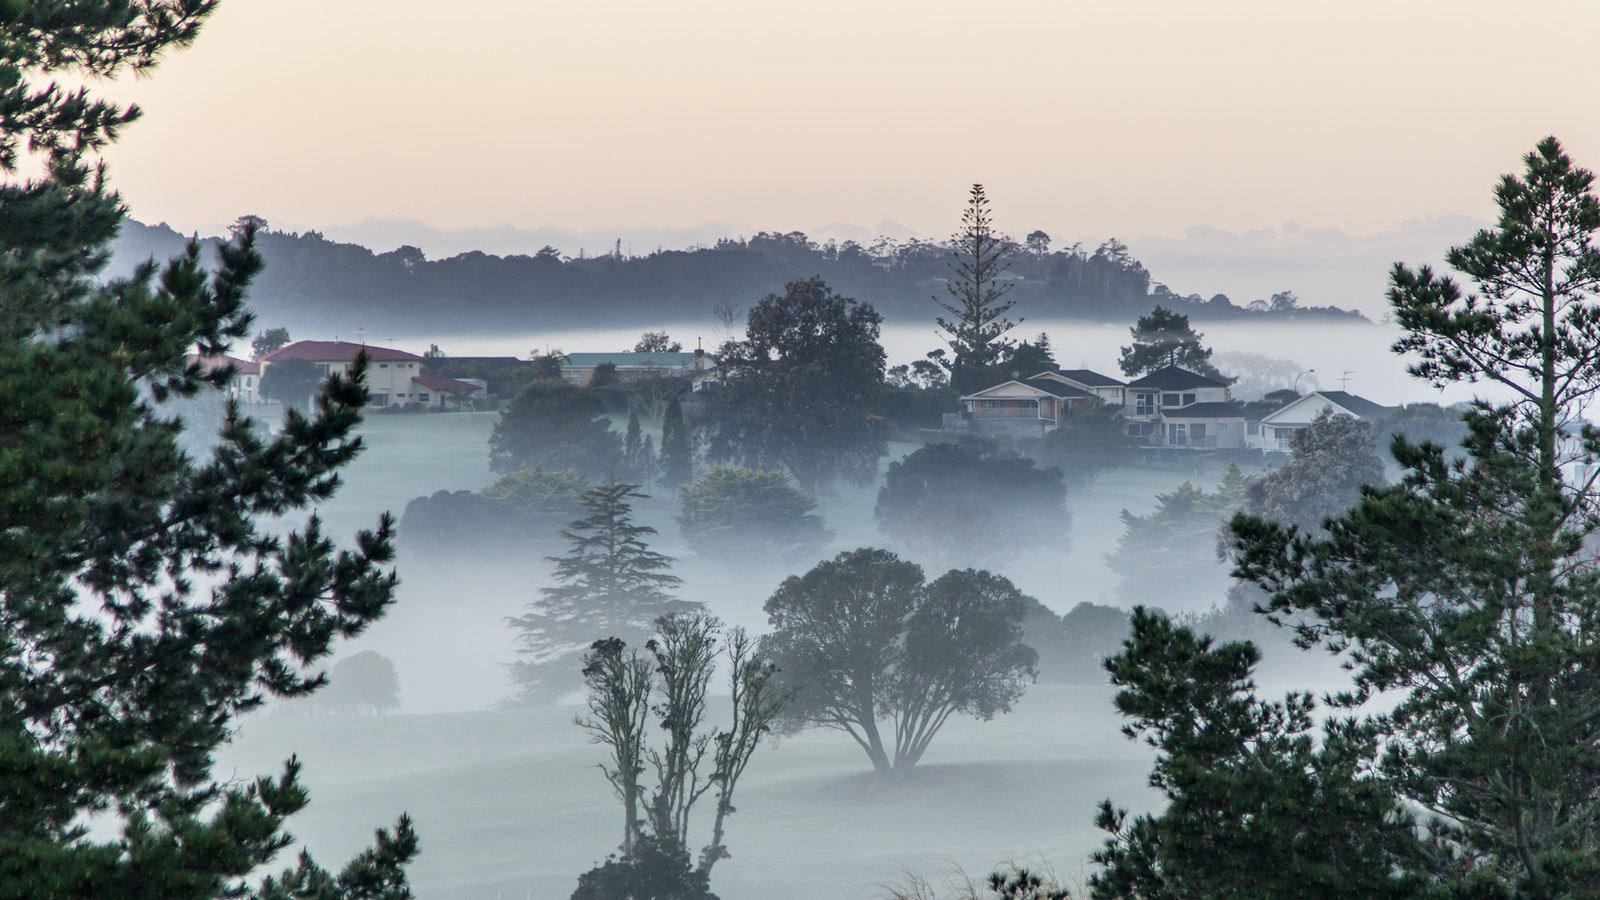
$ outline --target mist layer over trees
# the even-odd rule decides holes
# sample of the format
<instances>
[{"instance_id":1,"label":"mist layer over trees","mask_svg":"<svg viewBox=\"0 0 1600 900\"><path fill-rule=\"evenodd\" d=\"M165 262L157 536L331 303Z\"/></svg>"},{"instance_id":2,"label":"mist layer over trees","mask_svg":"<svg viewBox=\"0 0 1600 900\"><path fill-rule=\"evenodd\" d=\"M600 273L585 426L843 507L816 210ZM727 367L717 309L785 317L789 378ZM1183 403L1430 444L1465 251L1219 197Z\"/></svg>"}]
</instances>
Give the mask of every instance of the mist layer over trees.
<instances>
[{"instance_id":1,"label":"mist layer over trees","mask_svg":"<svg viewBox=\"0 0 1600 900\"><path fill-rule=\"evenodd\" d=\"M131 112L3 86L50 163L41 179L0 189L0 341L0 622L0 897L219 897L404 900L419 839L404 816L338 875L305 857L272 878L306 795L297 758L276 777L229 779L221 756L251 728L303 736L334 722L358 790L404 793L423 783L459 866L447 891L518 889L583 900L714 897L730 873L779 895L798 865L822 870L883 834L902 840L873 865L944 829L972 849L1022 818L1043 846L1071 846L1063 822L1099 828L1089 870L1073 887L1014 862L966 891L1014 900L1290 897L1516 900L1593 896L1600 869L1600 763L1596 460L1600 437L1580 416L1600 387L1600 257L1592 179L1550 138L1496 189L1501 221L1448 255L1471 289L1426 269L1395 267L1390 298L1417 376L1433 385L1494 381L1512 400L1467 407L1325 412L1283 426L1272 449L1153 442L1145 406L1188 407L1182 389L1135 402L1069 385L1057 359L1074 350L1013 331L1024 316L1135 319L1123 371L1239 376L1250 395L1202 400L1254 424L1299 402L1303 369L1276 354L1213 354L1191 318L1333 319L1283 292L1245 307L1166 292L1117 243L1056 251L1040 230L1017 242L994 228L981 185L972 188L963 229L947 243L812 246L802 235L764 235L682 253L430 261L411 248L377 256L243 218L209 263L197 244L127 280L93 281L121 211L88 163ZM332 377L272 366L262 388L290 409L274 424L251 424L215 360L252 336L243 294L262 264L256 241L298 258L272 324L307 315L331 283L348 292L345 313L438 324L441 278L473 295L477 327L565 317L668 312L734 290L711 368L634 375L613 361L582 371L550 346L530 360L458 360L434 344L422 359L492 385L474 403L360 432L366 358ZM205 6L38 6L68 28L49 39L14 25L12 72L34 77L67 63L106 74L191 37ZM324 524L365 436L470 435L470 454L392 441L390 463L436 474L364 496L409 499L398 536L388 515L364 509L369 532ZM435 667L420 674L376 648L378 621L398 595L395 543L435 626L473 619L470 647L422 634ZM443 718L408 715L401 696L452 667L505 664L503 708ZM1329 696L1257 687L1270 658L1328 649L1351 670ZM885 308L928 324L929 355L891 370L880 339ZM1084 732L1071 707L1110 701L1136 748ZM1026 427L958 435L976 401ZM636 353L678 353L671 334L646 330ZM1056 803L1068 778L1109 800ZM254 332L258 358L290 338L279 326ZM827 828L836 843L792 846L792 831ZM554 847L563 855L553 876L525 861ZM14 163L22 137L0 133L0 163Z\"/></svg>"}]
</instances>

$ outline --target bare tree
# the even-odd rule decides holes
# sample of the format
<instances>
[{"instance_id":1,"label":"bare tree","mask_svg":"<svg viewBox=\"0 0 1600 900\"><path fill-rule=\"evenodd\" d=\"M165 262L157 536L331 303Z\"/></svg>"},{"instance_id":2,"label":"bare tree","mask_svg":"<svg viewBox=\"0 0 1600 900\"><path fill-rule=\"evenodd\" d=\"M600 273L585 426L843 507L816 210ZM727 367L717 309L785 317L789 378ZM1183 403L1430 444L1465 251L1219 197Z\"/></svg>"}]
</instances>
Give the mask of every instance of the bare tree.
<instances>
[{"instance_id":1,"label":"bare tree","mask_svg":"<svg viewBox=\"0 0 1600 900\"><path fill-rule=\"evenodd\" d=\"M585 658L583 672L589 688L588 705L591 717L575 717L576 724L590 732L592 741L610 747L612 765L599 764L600 768L624 805L625 819L622 849L624 855L632 855L636 847L640 827L639 804L641 795L640 778L644 771L645 737L652 672L650 664L618 638L608 638L594 643Z\"/></svg>"},{"instance_id":2,"label":"bare tree","mask_svg":"<svg viewBox=\"0 0 1600 900\"><path fill-rule=\"evenodd\" d=\"M591 732L594 742L610 747L611 764L600 766L625 807L624 864L647 842L686 848L691 810L708 793L715 793L716 807L711 840L701 851L697 871L707 875L718 860L730 856L724 842L726 818L735 811L733 793L752 756L793 693L777 686L774 665L757 651L757 643L738 627L725 632L718 618L702 613L665 616L657 620L657 635L646 644L648 658L615 638L596 642L586 660L591 716L577 718L577 724ZM706 728L709 686L719 657L727 657L731 691L731 720L725 729ZM664 735L662 747L649 746L647 722L654 718ZM648 769L656 781L648 801L643 803L646 787L640 779Z\"/></svg>"}]
</instances>

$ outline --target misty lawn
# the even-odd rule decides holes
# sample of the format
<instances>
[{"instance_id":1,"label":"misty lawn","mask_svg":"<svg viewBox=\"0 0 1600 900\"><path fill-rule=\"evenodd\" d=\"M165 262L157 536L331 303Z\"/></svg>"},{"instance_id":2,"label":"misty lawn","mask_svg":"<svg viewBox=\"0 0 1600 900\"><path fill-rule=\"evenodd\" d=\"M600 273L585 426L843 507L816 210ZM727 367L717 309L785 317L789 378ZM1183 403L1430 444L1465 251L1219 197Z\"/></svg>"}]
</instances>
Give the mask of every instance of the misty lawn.
<instances>
[{"instance_id":1,"label":"misty lawn","mask_svg":"<svg viewBox=\"0 0 1600 900\"><path fill-rule=\"evenodd\" d=\"M421 898L566 898L580 873L615 849L616 802L596 767L600 752L572 722L573 706L485 711L510 692L502 665L515 657L504 617L518 614L549 576L543 549L522 555L470 562L401 555L399 601L368 633L336 650L335 659L369 648L392 658L399 669L403 715L306 719L253 713L219 761L221 772L251 773L293 751L307 761L306 781L320 801L296 818L293 831L316 852L346 854L361 845L375 814L403 806L418 820L425 851L411 871ZM1138 808L1151 762L1142 747L1122 738L1109 687L1034 686L1011 714L987 723L953 719L906 788L877 789L857 747L841 734L821 730L786 739L754 760L728 833L732 857L718 865L713 888L726 900L763 896L772 883L786 884L785 898L874 898L908 871L936 877L955 862L978 876L1004 860L1048 862L1070 878L1102 837L1092 826L1094 804L1110 793ZM367 450L347 469L340 494L318 509L335 531L438 489L478 489L488 484L487 441L496 413L370 415L360 428ZM1156 493L1171 490L1192 474L1159 468L1107 472L1090 490L1069 498L1077 521L1068 552L1025 554L1005 571L1027 591L1063 613L1080 600L1104 600L1116 581L1101 561L1121 532L1110 525L1123 507L1147 513ZM788 570L737 573L693 556L679 537L668 497L641 502L638 518L662 531L655 548L679 558L685 598L701 599L731 623L766 631L761 605ZM883 542L871 521L876 488L821 497L820 510L837 536L820 554ZM915 447L895 443L888 458L901 458Z\"/></svg>"},{"instance_id":2,"label":"misty lawn","mask_svg":"<svg viewBox=\"0 0 1600 900\"><path fill-rule=\"evenodd\" d=\"M509 694L505 665L516 657L505 618L521 614L550 576L544 557L562 549L552 545L531 545L523 553L466 559L407 548L400 550L398 602L359 639L340 645L335 658L370 649L394 660L399 672L404 712L452 712L490 708ZM366 449L343 473L344 485L335 497L317 507L333 534L343 534L387 509L399 516L410 499L439 490L477 490L494 481L487 465L487 441L497 413L370 414L359 428ZM1125 469L1104 473L1093 487L1068 498L1076 519L1073 533L1065 536L1066 553L1055 548L1024 553L1002 572L1026 592L1062 614L1081 601L1110 602L1118 579L1103 562L1122 533L1116 516L1125 507L1140 515L1151 511L1156 493L1172 490L1193 474L1173 469ZM687 580L682 597L706 602L718 617L759 634L768 630L762 605L783 578L843 550L884 545L871 516L878 484L864 491L846 490L820 498L819 511L836 534L832 543L790 567L737 571L694 555L686 546L673 519L677 507L661 492L636 507L637 520L661 532L651 547L680 559L674 572ZM1160 600L1170 610L1202 610L1221 600L1221 591L1196 591L1191 584ZM912 444L892 443L884 465L915 450ZM646 423L645 430L659 438L658 423Z\"/></svg>"},{"instance_id":3,"label":"misty lawn","mask_svg":"<svg viewBox=\"0 0 1600 900\"><path fill-rule=\"evenodd\" d=\"M1070 876L1102 838L1092 824L1095 803L1106 795L1156 802L1145 786L1151 760L1143 748L1121 736L1110 687L1035 686L1011 714L986 723L952 719L906 786L879 788L855 744L830 731L809 732L757 754L740 788L738 811L728 822L731 857L718 864L712 888L725 900L781 896L789 900L868 900L909 871L938 876L954 862L979 875L1003 860L1046 861ZM419 898L565 900L582 872L616 849L616 801L596 766L600 752L572 722L573 706L468 713L312 719L251 715L219 761L219 772L252 772L293 750L306 760L305 782L321 801L297 816L294 831L315 853L345 855L361 846L374 814L400 806L416 819L425 851L410 870Z\"/></svg>"}]
</instances>

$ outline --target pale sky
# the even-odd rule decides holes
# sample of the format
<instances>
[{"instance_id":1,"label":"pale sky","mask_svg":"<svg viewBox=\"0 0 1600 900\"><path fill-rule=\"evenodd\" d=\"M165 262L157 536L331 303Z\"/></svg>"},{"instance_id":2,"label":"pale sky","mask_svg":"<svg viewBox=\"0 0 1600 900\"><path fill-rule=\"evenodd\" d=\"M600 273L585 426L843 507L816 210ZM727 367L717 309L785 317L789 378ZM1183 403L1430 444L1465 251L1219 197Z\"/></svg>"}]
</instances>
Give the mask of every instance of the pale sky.
<instances>
[{"instance_id":1,"label":"pale sky","mask_svg":"<svg viewBox=\"0 0 1600 900\"><path fill-rule=\"evenodd\" d=\"M1600 2L1292 0L989 0L812 0L802 3L708 0L452 0L225 0L194 47L172 56L151 75L110 88L147 111L109 154L112 178L139 219L208 232L248 211L281 227L330 229L364 220L413 220L437 228L685 228L723 222L732 230L819 230L838 222L874 230L887 219L930 236L956 227L967 184L986 183L999 227L1020 235L1039 227L1061 236L1181 237L1194 224L1241 232L1293 223L1366 235L1446 213L1488 219L1492 184L1545 134L1557 134L1582 164L1600 169L1600 82L1591 45L1600 33Z\"/></svg>"}]
</instances>

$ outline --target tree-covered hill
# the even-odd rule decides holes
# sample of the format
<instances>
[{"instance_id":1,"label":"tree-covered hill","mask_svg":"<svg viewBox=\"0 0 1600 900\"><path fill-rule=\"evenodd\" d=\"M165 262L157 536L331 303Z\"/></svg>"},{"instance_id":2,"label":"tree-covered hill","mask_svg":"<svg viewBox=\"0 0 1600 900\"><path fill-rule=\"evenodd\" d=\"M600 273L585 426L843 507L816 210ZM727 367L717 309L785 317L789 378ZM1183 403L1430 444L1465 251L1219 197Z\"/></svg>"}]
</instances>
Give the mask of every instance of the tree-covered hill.
<instances>
[{"instance_id":1,"label":"tree-covered hill","mask_svg":"<svg viewBox=\"0 0 1600 900\"><path fill-rule=\"evenodd\" d=\"M790 281L819 275L840 293L870 302L890 321L928 319L949 275L950 249L938 242L817 243L798 232L719 240L716 245L630 256L617 252L599 256L564 257L548 246L534 255L496 256L474 251L434 261L412 246L378 254L360 245L333 242L314 231L291 233L263 229L256 242L268 265L252 291L252 304L263 321L319 331L366 324L401 333L412 331L564 328L596 323L624 326L707 319L719 305L744 308ZM1244 318L1361 320L1361 314L1332 307L1300 307L1290 291L1240 305L1225 296L1179 296L1157 282L1120 242L1111 240L1091 251L1079 245L1051 251L1038 242L1016 248L1006 277L1015 280L1013 295L1028 318L1127 322L1160 304L1200 322ZM114 273L123 273L148 257L166 258L177 251L185 237L164 224L151 226L128 218L115 245Z\"/></svg>"}]
</instances>

